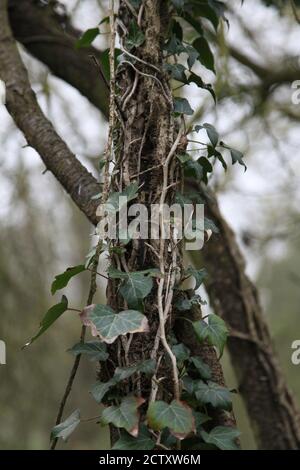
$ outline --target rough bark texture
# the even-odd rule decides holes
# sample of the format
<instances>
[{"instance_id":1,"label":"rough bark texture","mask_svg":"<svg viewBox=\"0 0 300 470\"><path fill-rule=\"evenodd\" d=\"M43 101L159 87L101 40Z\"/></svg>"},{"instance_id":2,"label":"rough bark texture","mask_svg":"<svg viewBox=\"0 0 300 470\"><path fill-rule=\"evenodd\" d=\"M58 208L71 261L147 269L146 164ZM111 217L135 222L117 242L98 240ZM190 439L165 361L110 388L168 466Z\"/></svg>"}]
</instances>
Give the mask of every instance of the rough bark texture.
<instances>
[{"instance_id":1,"label":"rough bark texture","mask_svg":"<svg viewBox=\"0 0 300 470\"><path fill-rule=\"evenodd\" d=\"M245 273L245 265L243 257L237 244L234 234L220 213L215 197L210 192L210 196L206 201L207 214L218 226L220 233L204 246L203 253L204 264L209 272L209 278L206 285L210 300L217 314L225 320L231 330L231 335L228 341L228 346L233 366L236 372L239 383L239 390L244 400L251 420L258 444L260 449L279 449L283 450L300 448L300 417L299 410L290 391L287 386L278 361L259 301L257 290Z\"/></svg>"},{"instance_id":2,"label":"rough bark texture","mask_svg":"<svg viewBox=\"0 0 300 470\"><path fill-rule=\"evenodd\" d=\"M204 252L206 266L214 280L208 286L210 299L215 308L237 333L248 336L243 339L232 338L229 343L231 358L241 377L241 393L246 403L249 415L255 425L259 447L271 449L294 448L299 446L299 411L293 403L286 383L273 351L271 341L265 324L255 288L245 275L243 258L237 246L232 232L222 217L215 202L210 204L211 216L220 228L220 235L212 238ZM10 11L10 19L15 33L31 53L50 66L52 72L77 88L98 108L102 109L103 104L101 94L103 84L101 77L96 84L93 75L93 67L88 68L80 63L88 64L88 51L76 52L71 60L67 51L55 38L61 38L62 27L56 16L49 15L44 8L42 20L38 8L32 0L10 0L9 5L13 7ZM70 194L77 205L94 225L97 221L95 214L96 203L90 200L90 196L98 192L97 182L80 163L73 162L75 158L64 145L60 143L66 160L71 162L71 167L64 162L62 168L50 144L38 150L46 165L54 174ZM6 74L7 78L13 85L9 90L9 110L15 117L17 122L23 123L23 132L27 132L34 146L33 129L27 129L24 116L25 96L29 96L32 110L36 109L36 101L28 87L26 73L16 54L16 48L10 44L10 55L6 51L7 43L11 42L3 28L3 22L1 19L0 29L2 37L5 41L0 53L0 74ZM37 43L26 41L27 33L22 32L26 21L30 21L30 36L52 35L48 43L37 48ZM13 71L17 65L17 76L26 84L24 97L18 95L13 88L19 89ZM255 325L256 332L254 337L263 338L263 348L258 347L260 343L249 336L250 324ZM82 72L82 80L73 81L73 72L66 58L72 62L75 69ZM68 174L65 169L70 167L77 174L68 182ZM76 38L70 35L69 40L74 45ZM47 127L52 136L53 131L48 122ZM252 69L252 64L246 61L245 65ZM38 110L38 114L44 121L44 117ZM50 26L52 21L56 22L56 26ZM8 66L7 70L3 70L3 65ZM225 290L224 283L230 288ZM22 16L17 13L23 11Z\"/></svg>"}]
</instances>

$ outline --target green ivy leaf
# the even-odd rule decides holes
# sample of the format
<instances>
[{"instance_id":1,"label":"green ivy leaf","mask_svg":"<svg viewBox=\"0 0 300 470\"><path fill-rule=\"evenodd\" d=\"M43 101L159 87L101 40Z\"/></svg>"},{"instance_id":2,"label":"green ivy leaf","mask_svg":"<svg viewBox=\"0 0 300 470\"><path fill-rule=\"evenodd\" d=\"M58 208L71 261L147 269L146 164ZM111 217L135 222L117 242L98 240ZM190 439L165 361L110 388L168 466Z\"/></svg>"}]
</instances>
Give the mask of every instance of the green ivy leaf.
<instances>
[{"instance_id":1,"label":"green ivy leaf","mask_svg":"<svg viewBox=\"0 0 300 470\"><path fill-rule=\"evenodd\" d=\"M191 159L185 163L184 166L184 170L185 176L194 178L197 180L202 180L203 175L203 171L201 165L196 161Z\"/></svg>"},{"instance_id":2,"label":"green ivy leaf","mask_svg":"<svg viewBox=\"0 0 300 470\"><path fill-rule=\"evenodd\" d=\"M145 425L141 425L138 436L136 438L132 436L124 431L121 431L121 436L119 440L113 445L112 450L153 450L155 446L155 442L152 438L152 436Z\"/></svg>"},{"instance_id":3,"label":"green ivy leaf","mask_svg":"<svg viewBox=\"0 0 300 470\"><path fill-rule=\"evenodd\" d=\"M168 404L162 401L158 401L150 403L147 413L148 425L154 430L159 431L167 427L173 435L179 439L184 439L189 434L195 431L195 422L191 408L183 402L174 399L170 404Z\"/></svg>"},{"instance_id":4,"label":"green ivy leaf","mask_svg":"<svg viewBox=\"0 0 300 470\"><path fill-rule=\"evenodd\" d=\"M211 370L209 366L205 363L204 363L202 359L198 357L191 357L190 360L191 362L194 366L202 379L207 380L209 380L211 377Z\"/></svg>"},{"instance_id":5,"label":"green ivy leaf","mask_svg":"<svg viewBox=\"0 0 300 470\"><path fill-rule=\"evenodd\" d=\"M181 153L177 155L178 160L183 164L184 164L188 161L191 160L191 156L187 153Z\"/></svg>"},{"instance_id":6,"label":"green ivy leaf","mask_svg":"<svg viewBox=\"0 0 300 470\"><path fill-rule=\"evenodd\" d=\"M153 286L153 282L151 278L148 274L152 274L155 272L152 270L148 271L134 272L128 272L128 273L120 271L114 268L109 268L108 273L109 277L113 279L122 279L123 283L120 288L120 292L121 294L127 302L129 307L132 308L137 309L141 307L141 302L151 291Z\"/></svg>"},{"instance_id":7,"label":"green ivy leaf","mask_svg":"<svg viewBox=\"0 0 300 470\"><path fill-rule=\"evenodd\" d=\"M191 299L185 298L180 299L175 303L175 307L180 311L186 311L191 310L191 308L195 305L200 305L198 304L205 305L208 303L205 301L203 301L199 295L194 295Z\"/></svg>"},{"instance_id":8,"label":"green ivy leaf","mask_svg":"<svg viewBox=\"0 0 300 470\"><path fill-rule=\"evenodd\" d=\"M221 426L217 426L208 433L203 430L200 431L201 436L206 443L215 445L217 447L222 450L239 450L239 448L235 441L240 435L240 433L237 429L230 427Z\"/></svg>"},{"instance_id":9,"label":"green ivy leaf","mask_svg":"<svg viewBox=\"0 0 300 470\"><path fill-rule=\"evenodd\" d=\"M195 50L198 52L199 56L198 58L202 65L203 65L208 69L215 73L214 61L214 57L207 41L203 36L201 36L196 39L192 44Z\"/></svg>"},{"instance_id":10,"label":"green ivy leaf","mask_svg":"<svg viewBox=\"0 0 300 470\"><path fill-rule=\"evenodd\" d=\"M70 279L80 273L86 270L85 266L83 265L80 265L76 266L67 268L67 270L61 274L55 276L55 280L53 282L51 287L51 291L52 295L58 290L62 289L62 288L66 287Z\"/></svg>"},{"instance_id":11,"label":"green ivy leaf","mask_svg":"<svg viewBox=\"0 0 300 470\"><path fill-rule=\"evenodd\" d=\"M46 313L40 324L40 328L36 335L32 337L30 341L24 345L24 348L30 345L50 327L68 308L68 301L66 297L62 296L61 302L51 307Z\"/></svg>"},{"instance_id":12,"label":"green ivy leaf","mask_svg":"<svg viewBox=\"0 0 300 470\"><path fill-rule=\"evenodd\" d=\"M169 76L175 80L180 81L178 82L188 83L187 78L185 73L186 71L186 67L179 63L177 64L164 64L164 69L169 75Z\"/></svg>"},{"instance_id":13,"label":"green ivy leaf","mask_svg":"<svg viewBox=\"0 0 300 470\"><path fill-rule=\"evenodd\" d=\"M196 290L200 287L203 282L204 279L207 275L205 268L198 270L190 266L185 270L185 275L189 276L193 276L196 282L195 285L194 290Z\"/></svg>"},{"instance_id":14,"label":"green ivy leaf","mask_svg":"<svg viewBox=\"0 0 300 470\"><path fill-rule=\"evenodd\" d=\"M172 349L173 354L176 356L177 361L182 362L186 361L190 356L190 352L189 348L182 343L180 343L173 346Z\"/></svg>"},{"instance_id":15,"label":"green ivy leaf","mask_svg":"<svg viewBox=\"0 0 300 470\"><path fill-rule=\"evenodd\" d=\"M225 387L221 386L214 382L210 381L206 383L202 381L197 381L194 385L194 392L197 399L203 404L211 404L215 408L223 409L231 412L232 406L232 402L229 390Z\"/></svg>"},{"instance_id":16,"label":"green ivy leaf","mask_svg":"<svg viewBox=\"0 0 300 470\"><path fill-rule=\"evenodd\" d=\"M127 37L125 43L128 50L139 47L143 44L145 40L145 36L144 34L139 27L137 23L137 22L132 20L130 23L128 36Z\"/></svg>"},{"instance_id":17,"label":"green ivy leaf","mask_svg":"<svg viewBox=\"0 0 300 470\"><path fill-rule=\"evenodd\" d=\"M77 409L63 422L57 425L52 429L51 434L51 440L57 439L58 438L62 438L65 442L68 438L73 432L76 429L80 422L80 411L81 410Z\"/></svg>"},{"instance_id":18,"label":"green ivy leaf","mask_svg":"<svg viewBox=\"0 0 300 470\"><path fill-rule=\"evenodd\" d=\"M193 412L195 419L196 429L199 430L201 429L203 424L211 420L212 418L209 416L207 414L195 411Z\"/></svg>"},{"instance_id":19,"label":"green ivy leaf","mask_svg":"<svg viewBox=\"0 0 300 470\"><path fill-rule=\"evenodd\" d=\"M191 45L187 45L185 48L185 51L188 55L188 61L187 59L189 69L191 69L195 63L199 56L199 52Z\"/></svg>"},{"instance_id":20,"label":"green ivy leaf","mask_svg":"<svg viewBox=\"0 0 300 470\"><path fill-rule=\"evenodd\" d=\"M191 107L187 99L185 98L180 98L178 97L174 99L174 112L180 114L192 115L194 112L194 111Z\"/></svg>"},{"instance_id":21,"label":"green ivy leaf","mask_svg":"<svg viewBox=\"0 0 300 470\"><path fill-rule=\"evenodd\" d=\"M95 28L91 28L84 32L82 36L79 38L75 44L75 47L78 48L89 47L95 39L100 33L99 28L97 27Z\"/></svg>"},{"instance_id":22,"label":"green ivy leaf","mask_svg":"<svg viewBox=\"0 0 300 470\"><path fill-rule=\"evenodd\" d=\"M220 356L222 356L225 344L229 333L225 323L219 316L212 314L208 316L207 321L201 320L194 322L193 325L196 335L200 342L206 341L211 345L217 347L220 353Z\"/></svg>"},{"instance_id":23,"label":"green ivy leaf","mask_svg":"<svg viewBox=\"0 0 300 470\"><path fill-rule=\"evenodd\" d=\"M168 40L164 47L164 50L169 54L173 55L178 54L178 55L186 51L186 49L179 38L174 34L172 34L171 38Z\"/></svg>"},{"instance_id":24,"label":"green ivy leaf","mask_svg":"<svg viewBox=\"0 0 300 470\"><path fill-rule=\"evenodd\" d=\"M91 393L96 402L100 404L102 401L106 393L114 386L120 382L130 377L135 373L139 372L148 375L152 375L155 371L155 360L149 359L128 367L117 367L112 378L106 382L97 382L92 386Z\"/></svg>"},{"instance_id":25,"label":"green ivy leaf","mask_svg":"<svg viewBox=\"0 0 300 470\"><path fill-rule=\"evenodd\" d=\"M202 78L193 72L192 72L189 77L188 79L188 83L194 83L200 88L207 90L211 95L216 105L217 102L216 95L214 90L211 84L203 82Z\"/></svg>"},{"instance_id":26,"label":"green ivy leaf","mask_svg":"<svg viewBox=\"0 0 300 470\"><path fill-rule=\"evenodd\" d=\"M83 324L91 327L92 333L94 336L99 335L102 341L109 343L113 343L118 336L129 333L144 332L149 330L148 321L146 317L138 311L134 310L127 310L116 313L110 306L99 304L86 307L82 312L80 316Z\"/></svg>"},{"instance_id":27,"label":"green ivy leaf","mask_svg":"<svg viewBox=\"0 0 300 470\"><path fill-rule=\"evenodd\" d=\"M206 123L202 124L204 125L199 125L195 126L195 131L198 132L199 132L200 129L205 129L212 145L215 148L218 143L219 139L219 135L217 131L213 125Z\"/></svg>"},{"instance_id":28,"label":"green ivy leaf","mask_svg":"<svg viewBox=\"0 0 300 470\"><path fill-rule=\"evenodd\" d=\"M247 168L247 167L243 160L244 156L242 152L239 151L232 148L230 150L232 160L232 164L235 164L237 161L240 165L244 166L246 172Z\"/></svg>"},{"instance_id":29,"label":"green ivy leaf","mask_svg":"<svg viewBox=\"0 0 300 470\"><path fill-rule=\"evenodd\" d=\"M123 428L130 434L135 437L139 436L138 435L139 415L138 408L143 404L145 400L143 398L131 397L124 398L119 406L111 406L103 410L101 421L105 424L112 424L118 428Z\"/></svg>"},{"instance_id":30,"label":"green ivy leaf","mask_svg":"<svg viewBox=\"0 0 300 470\"><path fill-rule=\"evenodd\" d=\"M106 361L110 355L107 352L106 345L98 341L88 341L86 342L80 342L76 344L70 349L67 351L76 356L82 354L88 356L91 361Z\"/></svg>"}]
</instances>

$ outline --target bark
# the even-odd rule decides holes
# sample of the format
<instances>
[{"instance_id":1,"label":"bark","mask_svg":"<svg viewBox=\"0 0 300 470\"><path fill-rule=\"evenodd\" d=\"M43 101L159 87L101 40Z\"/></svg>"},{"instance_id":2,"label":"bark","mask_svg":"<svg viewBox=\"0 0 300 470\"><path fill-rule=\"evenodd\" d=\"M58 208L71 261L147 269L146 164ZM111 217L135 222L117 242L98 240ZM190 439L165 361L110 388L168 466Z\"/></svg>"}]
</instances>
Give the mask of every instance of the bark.
<instances>
[{"instance_id":1,"label":"bark","mask_svg":"<svg viewBox=\"0 0 300 470\"><path fill-rule=\"evenodd\" d=\"M256 290L245 274L243 258L239 250L232 232L222 217L215 202L210 201L209 205L212 217L221 230L217 238L214 236L207 246L204 252L206 266L211 274L211 279L217 278L207 286L212 304L235 331L235 335L246 335L245 339L235 337L230 339L229 345L231 358L243 379L240 391L246 403L249 415L255 425L259 447L269 449L296 448L299 444L299 411L294 403L275 355L267 328L264 321ZM29 0L9 1L18 10L25 2L27 7L23 12L23 17L16 15L14 9L10 9L10 19L16 35L25 43L26 34L19 33L27 21L31 21L30 36L46 32L52 36L48 50L45 45L38 49L33 47L33 42L26 44L28 50L50 66L53 73L77 87L81 93L88 97L95 106L101 109L102 104L99 91L103 84L100 76L94 90L94 80L91 75L92 69L81 68L81 61L87 62L87 51L77 52L74 58L74 68L85 71L84 79L74 83L67 61L66 48L61 46L54 40L62 34L55 27L51 28L46 25L40 30L36 7ZM71 195L74 201L92 223L96 223L95 209L96 203L90 200L90 196L98 192L97 183L81 164L74 162L75 157L63 145L63 151L66 161L70 161L76 176L69 182L65 164L62 170L50 144L39 150L45 163ZM24 100L17 106L18 100L15 104L13 90L7 90L11 96L9 108L11 113L16 116L17 122L24 122ZM14 84L15 78L10 67L15 61L16 49L13 47L13 54L5 59L9 66L5 72L9 80ZM16 73L24 83L24 68L19 65ZM52 21L57 22L57 17L45 14L46 23ZM255 326L254 340L249 334L251 324ZM28 92L27 75L26 77L26 92L32 104L32 93ZM24 125L22 130L30 135L34 133ZM0 56L7 55L0 42ZM257 341L256 336L263 338L263 345ZM228 287L233 285L233 289L224 289L224 281ZM0 61L1 74L4 69ZM35 98L32 107L36 109ZM252 66L247 60L247 68ZM82 83L89 83L88 88ZM248 373L252 379L247 380ZM48 61L51 54L51 65ZM3 30L2 20L0 30ZM76 40L72 37L73 45ZM50 128L51 136L54 131ZM46 118L42 114L42 120Z\"/></svg>"},{"instance_id":2,"label":"bark","mask_svg":"<svg viewBox=\"0 0 300 470\"><path fill-rule=\"evenodd\" d=\"M217 200L210 192L206 202L207 216L215 221L221 233L214 237L209 243L205 244L202 255L204 263L209 272L209 277L206 286L214 311L225 320L231 331L228 343L231 360L239 382L239 391L243 398L251 420L258 444L261 449L283 450L300 448L300 417L299 410L287 385L279 364L259 300L257 290L245 273L245 262L236 241L234 234L222 216L218 207Z\"/></svg>"}]
</instances>

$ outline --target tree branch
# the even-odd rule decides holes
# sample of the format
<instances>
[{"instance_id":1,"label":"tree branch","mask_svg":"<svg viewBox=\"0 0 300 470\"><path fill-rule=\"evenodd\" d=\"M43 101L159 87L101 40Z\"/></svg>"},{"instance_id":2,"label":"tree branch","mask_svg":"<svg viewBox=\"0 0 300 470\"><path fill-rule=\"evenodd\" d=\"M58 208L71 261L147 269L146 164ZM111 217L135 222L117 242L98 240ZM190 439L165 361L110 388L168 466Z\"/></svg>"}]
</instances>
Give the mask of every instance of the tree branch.
<instances>
[{"instance_id":1,"label":"tree branch","mask_svg":"<svg viewBox=\"0 0 300 470\"><path fill-rule=\"evenodd\" d=\"M42 112L32 91L28 78L27 72L22 62L14 39L9 26L6 5L6 1L2 1L0 12L0 77L6 85L6 106L17 126L23 133L29 145L33 147L41 157L47 169L51 171L64 188L70 195L76 204L87 216L92 222L96 224L95 202L91 200L92 196L99 192L99 186L96 180L76 158L56 132L52 125Z\"/></svg>"}]
</instances>

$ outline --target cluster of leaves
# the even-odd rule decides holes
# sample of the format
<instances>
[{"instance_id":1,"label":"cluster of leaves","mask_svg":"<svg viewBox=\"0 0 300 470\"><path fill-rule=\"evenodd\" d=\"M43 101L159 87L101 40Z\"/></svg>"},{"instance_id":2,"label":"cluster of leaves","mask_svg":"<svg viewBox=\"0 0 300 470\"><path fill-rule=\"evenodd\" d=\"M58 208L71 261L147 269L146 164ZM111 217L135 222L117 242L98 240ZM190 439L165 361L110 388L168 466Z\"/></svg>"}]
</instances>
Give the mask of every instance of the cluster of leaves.
<instances>
[{"instance_id":1,"label":"cluster of leaves","mask_svg":"<svg viewBox=\"0 0 300 470\"><path fill-rule=\"evenodd\" d=\"M170 335L169 341L176 359L179 373L181 394L179 399L146 403L144 398L131 395L131 382L144 375L152 378L157 366L155 360L149 359L124 367L117 367L111 379L106 382L97 381L91 388L90 392L97 404L105 405L98 421L103 425L111 424L120 429L120 437L113 448L121 450L136 449L149 450L154 449L159 432L161 444L168 448L174 448L178 439L183 449L237 449L236 440L239 434L236 429L218 426L207 432L204 426L210 420L209 409L218 409L230 412L232 408L231 392L214 381L210 367L198 357L192 356L189 348ZM80 313L81 323L90 328L93 340L76 344L68 351L75 356L82 355L93 361L104 362L108 359L107 345L114 342L122 335L149 332L148 318L144 315L144 303L154 285L153 278L161 276L156 268L137 272L126 272L110 267L107 272L108 278L118 280L118 293L123 299L127 309L119 312L107 305L97 304L88 305ZM199 87L208 90L216 101L215 93L211 85L204 83L201 77L194 72L197 62L215 74L214 56L206 37L202 22L208 20L216 30L221 18L225 19L225 4L216 0L170 0L173 16L164 46L166 63L162 72L183 86L193 83ZM220 150L225 149L230 153L233 165L237 162L245 167L242 153L221 142L218 132L212 125L205 123L191 130L197 134L202 130L206 132L209 141L206 145L199 141L205 151L195 160L188 151L176 154L187 176L207 183L209 174L214 170L210 159L218 160L227 170L227 164ZM205 318L192 322L185 315L186 321L190 321L197 341L214 346L222 356L228 333L225 323L218 316L211 314ZM178 292L175 308L178 312L187 312L204 303L199 295L188 296L183 282L192 276L195 284L194 289L199 289L206 275L205 270L188 267L182 274L175 288ZM69 268L63 273L56 276L51 288L52 295L66 287L73 277L89 269L96 253L94 248L88 255L86 263ZM46 331L65 311L70 310L67 299L64 295L60 302L49 309L43 319L37 333L26 345L30 344ZM53 428L50 439L67 439L81 422L80 411L76 409L66 420ZM134 182L121 193L115 191L109 195L105 208L115 214L120 212L119 196L126 196L130 202L137 196L138 186ZM135 49L143 45L145 37L136 22L132 20L125 43L126 49L134 53ZM97 27L87 30L77 42L77 47L89 47L101 31L102 25L108 22L106 17ZM174 99L174 116L192 115L193 111L188 101L180 96ZM202 202L198 194L189 193L185 194L177 193L176 198L180 204ZM105 245L107 250L121 255L131 237L127 233L121 245ZM184 38L182 26L184 22L190 24L196 36L188 42ZM108 52L104 51L100 61L105 74L109 80ZM217 228L211 220L205 218L204 229L218 232ZM138 10L141 0L130 0L132 7ZM182 63L185 54L186 66ZM117 49L116 56L121 53Z\"/></svg>"}]
</instances>

